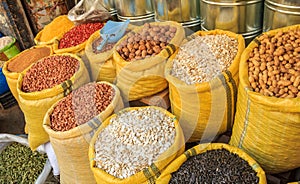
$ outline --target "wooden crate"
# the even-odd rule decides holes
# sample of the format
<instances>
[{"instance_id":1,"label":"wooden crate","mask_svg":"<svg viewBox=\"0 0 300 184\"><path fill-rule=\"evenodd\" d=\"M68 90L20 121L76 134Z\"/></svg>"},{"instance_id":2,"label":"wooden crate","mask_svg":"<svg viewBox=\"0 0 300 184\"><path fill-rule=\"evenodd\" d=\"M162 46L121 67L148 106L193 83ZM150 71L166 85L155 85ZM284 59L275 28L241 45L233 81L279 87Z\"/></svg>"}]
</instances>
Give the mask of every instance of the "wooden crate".
<instances>
[{"instance_id":1,"label":"wooden crate","mask_svg":"<svg viewBox=\"0 0 300 184\"><path fill-rule=\"evenodd\" d=\"M156 106L161 107L168 110L170 107L169 92L168 88L154 95L148 97L142 98L142 99L129 102L129 103L131 107L146 106Z\"/></svg>"}]
</instances>

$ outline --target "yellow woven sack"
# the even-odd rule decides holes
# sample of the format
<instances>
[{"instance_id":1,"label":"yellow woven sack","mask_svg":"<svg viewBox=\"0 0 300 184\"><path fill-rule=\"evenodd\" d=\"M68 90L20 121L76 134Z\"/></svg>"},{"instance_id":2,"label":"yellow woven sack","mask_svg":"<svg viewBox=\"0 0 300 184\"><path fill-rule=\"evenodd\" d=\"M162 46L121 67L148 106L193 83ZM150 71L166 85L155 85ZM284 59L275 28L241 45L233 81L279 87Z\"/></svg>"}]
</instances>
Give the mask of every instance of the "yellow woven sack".
<instances>
[{"instance_id":1,"label":"yellow woven sack","mask_svg":"<svg viewBox=\"0 0 300 184\"><path fill-rule=\"evenodd\" d=\"M238 148L231 146L227 144L217 143L210 143L206 144L200 144L188 150L183 154L176 159L170 164L167 167L162 173L160 177L157 179L156 184L164 184L168 183L171 179L172 175L171 174L177 171L185 161L187 161L190 157L198 155L206 152L210 150L214 150L225 149L229 151L231 153L237 154L239 157L248 162L249 166L251 166L253 170L257 173L257 177L259 178L259 184L265 184L267 183L265 173L263 170L255 160L249 156L249 155Z\"/></svg>"},{"instance_id":2,"label":"yellow woven sack","mask_svg":"<svg viewBox=\"0 0 300 184\"><path fill-rule=\"evenodd\" d=\"M23 78L29 68L20 74L17 85L17 92L19 95L19 103L20 107L24 114L26 125L28 129L28 135L29 145L32 150L34 150L40 145L45 143L49 141L49 137L43 128L43 119L47 111L53 104L67 95L73 90L76 89L82 85L90 82L89 75L85 66L81 59L75 55L71 54L63 54L68 55L79 60L80 62L79 68L77 72L68 80L54 87L49 89L45 89L41 91L35 92L26 93L21 90Z\"/></svg>"},{"instance_id":3,"label":"yellow woven sack","mask_svg":"<svg viewBox=\"0 0 300 184\"><path fill-rule=\"evenodd\" d=\"M62 15L57 17L52 21L52 22L47 25L38 33L34 39L35 44L38 45L52 45L58 37L62 36L62 35L68 31L73 27L74 27L74 23L73 22L69 20L67 15Z\"/></svg>"},{"instance_id":4,"label":"yellow woven sack","mask_svg":"<svg viewBox=\"0 0 300 184\"><path fill-rule=\"evenodd\" d=\"M266 173L280 173L300 167L299 151L300 147L300 98L284 98L268 97L252 91L248 78L248 66L247 62L250 52L258 45L257 40L253 40L248 46L242 54L240 65L240 81L238 94L237 109L233 131L230 144L238 147L245 151L259 163ZM268 35L274 35L280 30L284 32L290 30L300 29L300 25L292 26L274 30L264 33Z\"/></svg>"},{"instance_id":5,"label":"yellow woven sack","mask_svg":"<svg viewBox=\"0 0 300 184\"><path fill-rule=\"evenodd\" d=\"M28 49L23 51L14 57L9 60L10 61L5 62L4 66L2 70L5 76L9 87L11 92L12 93L14 97L17 101L19 104L19 96L17 92L17 84L18 78L20 74L19 72L13 72L9 71L8 67L11 62L17 58L19 58L23 56L23 54L25 54L30 50ZM50 49L50 55L54 54L51 46L34 46L29 49L40 48L46 47ZM28 128L26 123L24 128L25 133L28 133ZM33 56L31 55L31 57L35 57ZM25 57L24 59L26 59Z\"/></svg>"},{"instance_id":6,"label":"yellow woven sack","mask_svg":"<svg viewBox=\"0 0 300 184\"><path fill-rule=\"evenodd\" d=\"M245 47L243 36L227 31L217 30L211 31L198 31L188 39L192 39L196 35L208 35L225 34L238 40L238 52L234 60L228 70L209 82L205 82L193 85L189 85L177 78L171 75L171 73L173 62L173 56L168 61L165 70L165 74L166 78L169 83L169 94L172 111L178 118L185 135L185 139L191 142L199 141L201 139L212 139L217 135L225 132L231 128L235 111L235 104L237 96L238 73L238 69L240 57Z\"/></svg>"},{"instance_id":7,"label":"yellow woven sack","mask_svg":"<svg viewBox=\"0 0 300 184\"><path fill-rule=\"evenodd\" d=\"M105 81L113 83L116 77L116 69L115 62L112 57L113 55L114 48L108 51L101 53L97 54L93 52L93 42L99 38L100 38L100 33L101 32L97 31L91 35L87 42L85 49L85 53L89 61L90 66L91 70L91 80L94 81ZM129 24L127 30L131 30L135 28L136 26Z\"/></svg>"},{"instance_id":8,"label":"yellow woven sack","mask_svg":"<svg viewBox=\"0 0 300 184\"><path fill-rule=\"evenodd\" d=\"M30 48L23 51L14 57L9 60L10 61L5 62L5 63L2 70L5 76L9 87L11 92L17 101L19 102L19 99L17 91L17 84L18 78L20 73L18 72L13 72L9 71L8 67L9 63L16 59L17 58L22 57L22 55L27 53L30 49L46 47L50 49L50 55L54 54L51 46L34 46Z\"/></svg>"},{"instance_id":9,"label":"yellow woven sack","mask_svg":"<svg viewBox=\"0 0 300 184\"><path fill-rule=\"evenodd\" d=\"M177 31L174 37L166 48L161 51L158 55L141 60L134 61L130 62L125 61L119 54L116 50L113 55L113 59L115 60L116 64L117 79L116 84L119 88L121 92L122 96L125 100L123 101L129 101L141 99L141 98L153 95L167 88L167 82L164 77L164 70L167 58L168 58L176 51L178 47L181 43L185 36L185 32L183 27L178 23L170 21L164 22L149 23L152 25L159 25L163 26L167 25L172 26L177 28ZM116 45L116 46L120 44L124 40L128 38L125 35ZM133 30L135 32L141 31L142 27L140 27Z\"/></svg>"},{"instance_id":10,"label":"yellow woven sack","mask_svg":"<svg viewBox=\"0 0 300 184\"><path fill-rule=\"evenodd\" d=\"M96 164L94 160L95 156L95 150L94 146L98 136L101 131L110 124L110 120L117 116L115 114L106 119L99 128L94 135L91 141L89 149L89 154L90 166L96 180L98 184L145 184L149 183L154 184L156 179L160 176L162 170L172 161L184 152L185 146L184 141L184 137L180 126L175 116L166 110L162 108L154 106L148 106L146 107L133 107L124 109L121 111L128 111L137 109L142 108L147 108L151 107L159 110L166 114L170 117L174 118L174 121L176 134L174 142L169 149L160 155L156 162L152 163L151 166L129 177L124 179L120 179L113 176L107 173L103 170L96 167L95 164Z\"/></svg>"},{"instance_id":11,"label":"yellow woven sack","mask_svg":"<svg viewBox=\"0 0 300 184\"><path fill-rule=\"evenodd\" d=\"M51 144L55 152L56 158L57 158L60 170L60 182L63 183L71 183L69 184L78 183L86 184L91 183L96 183L92 172L89 165L88 152L90 142L94 133L105 119L115 112L123 108L123 102L118 89L116 86L106 82L98 82L103 83L110 85L115 91L115 95L111 103L105 110L95 117L86 123L79 126L68 131L63 132L57 131L52 130L50 126L50 116L52 113L54 108L59 101L54 104L47 112L44 119L43 126L45 130L49 135Z\"/></svg>"}]
</instances>

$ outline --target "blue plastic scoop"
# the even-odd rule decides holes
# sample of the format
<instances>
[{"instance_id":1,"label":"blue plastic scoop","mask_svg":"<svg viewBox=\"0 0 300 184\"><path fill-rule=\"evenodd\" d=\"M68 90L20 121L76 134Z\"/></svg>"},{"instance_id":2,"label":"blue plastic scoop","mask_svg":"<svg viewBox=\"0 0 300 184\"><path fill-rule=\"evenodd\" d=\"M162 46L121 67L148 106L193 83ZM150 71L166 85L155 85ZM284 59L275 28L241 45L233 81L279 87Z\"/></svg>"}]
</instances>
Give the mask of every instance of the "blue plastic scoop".
<instances>
[{"instance_id":1,"label":"blue plastic scoop","mask_svg":"<svg viewBox=\"0 0 300 184\"><path fill-rule=\"evenodd\" d=\"M128 18L125 22L122 22L108 21L105 25L100 31L100 34L103 40L97 48L98 51L102 50L102 49L108 41L108 43L113 43L118 41L124 34L127 28L130 21Z\"/></svg>"}]
</instances>

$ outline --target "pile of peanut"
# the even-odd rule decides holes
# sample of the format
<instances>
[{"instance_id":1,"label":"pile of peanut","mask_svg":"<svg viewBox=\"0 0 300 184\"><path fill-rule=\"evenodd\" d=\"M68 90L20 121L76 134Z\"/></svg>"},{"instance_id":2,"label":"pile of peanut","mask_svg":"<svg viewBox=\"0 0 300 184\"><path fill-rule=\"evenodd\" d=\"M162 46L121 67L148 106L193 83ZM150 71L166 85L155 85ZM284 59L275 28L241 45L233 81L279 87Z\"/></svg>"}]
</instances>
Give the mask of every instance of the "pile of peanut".
<instances>
[{"instance_id":1,"label":"pile of peanut","mask_svg":"<svg viewBox=\"0 0 300 184\"><path fill-rule=\"evenodd\" d=\"M258 38L260 42L260 45L253 49L249 56L248 63L248 70L250 86L252 87L254 91L266 96L272 96L280 98L293 98L300 97L300 54L299 56L300 48L300 29L295 30L291 30L286 32L279 31L275 36L269 36L265 34Z\"/></svg>"},{"instance_id":2,"label":"pile of peanut","mask_svg":"<svg viewBox=\"0 0 300 184\"><path fill-rule=\"evenodd\" d=\"M198 36L186 43L181 46L179 51L175 58L174 57L171 73L171 75L181 80L187 84L190 85L198 83L207 82L211 80L218 75L227 70L232 63L237 54L238 48L238 44L237 40L228 36L224 34L218 35L212 35Z\"/></svg>"},{"instance_id":3,"label":"pile of peanut","mask_svg":"<svg viewBox=\"0 0 300 184\"><path fill-rule=\"evenodd\" d=\"M157 160L159 156L169 148L173 144L176 134L174 120L159 110L152 107L142 108L134 110L124 111L120 111L117 116L111 119L109 125L99 134L95 144L95 156L96 166L111 175L118 178L124 179L137 173L148 167Z\"/></svg>"},{"instance_id":4,"label":"pile of peanut","mask_svg":"<svg viewBox=\"0 0 300 184\"><path fill-rule=\"evenodd\" d=\"M31 66L24 76L21 89L25 92L31 92L40 91L44 89L48 89L60 84L65 81L71 78L74 74L79 68L79 62L77 59L67 55L55 55L51 56L45 57L40 60Z\"/></svg>"},{"instance_id":5,"label":"pile of peanut","mask_svg":"<svg viewBox=\"0 0 300 184\"><path fill-rule=\"evenodd\" d=\"M52 130L59 131L67 131L72 129L87 122L91 119L105 110L111 103L115 95L115 91L110 85L102 83L89 83L74 91L64 98L55 106L51 115L50 116L50 126Z\"/></svg>"},{"instance_id":6,"label":"pile of peanut","mask_svg":"<svg viewBox=\"0 0 300 184\"><path fill-rule=\"evenodd\" d=\"M117 51L124 60L128 61L132 61L142 59L149 57L154 56L160 53L170 42L175 35L177 30L177 28L176 27L168 26L164 26L154 25L147 23L145 23L141 31L134 33L135 32L128 33L128 37L117 47Z\"/></svg>"}]
</instances>

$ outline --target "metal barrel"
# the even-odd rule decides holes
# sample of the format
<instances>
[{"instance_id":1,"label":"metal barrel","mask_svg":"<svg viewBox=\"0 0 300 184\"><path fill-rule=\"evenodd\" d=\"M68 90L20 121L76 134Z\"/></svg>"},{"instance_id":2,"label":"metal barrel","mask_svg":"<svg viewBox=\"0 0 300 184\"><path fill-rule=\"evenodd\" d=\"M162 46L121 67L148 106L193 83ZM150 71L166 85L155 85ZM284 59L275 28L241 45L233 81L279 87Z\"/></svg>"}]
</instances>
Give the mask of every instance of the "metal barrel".
<instances>
[{"instance_id":1,"label":"metal barrel","mask_svg":"<svg viewBox=\"0 0 300 184\"><path fill-rule=\"evenodd\" d=\"M115 11L115 4L114 0L101 0L99 1L109 12L114 11Z\"/></svg>"},{"instance_id":2,"label":"metal barrel","mask_svg":"<svg viewBox=\"0 0 300 184\"><path fill-rule=\"evenodd\" d=\"M200 7L201 23L202 21L201 28L203 30L208 30L219 29L231 31L243 35L247 44L262 32L263 22L263 9L264 7L263 0L210 0L200 0Z\"/></svg>"},{"instance_id":3,"label":"metal barrel","mask_svg":"<svg viewBox=\"0 0 300 184\"><path fill-rule=\"evenodd\" d=\"M154 20L154 14L152 2L151 0L119 0L115 1L115 6L117 10L117 16L119 20L124 21L128 19L130 19L130 23L137 25L141 25L147 22L153 22Z\"/></svg>"},{"instance_id":4,"label":"metal barrel","mask_svg":"<svg viewBox=\"0 0 300 184\"><path fill-rule=\"evenodd\" d=\"M263 31L265 32L270 30L273 29L279 28L291 25L300 24L300 0L265 0L264 15Z\"/></svg>"},{"instance_id":5,"label":"metal barrel","mask_svg":"<svg viewBox=\"0 0 300 184\"><path fill-rule=\"evenodd\" d=\"M112 17L113 18L111 19L116 21L117 19L117 10L115 8L115 1L113 0L100 0L99 2L108 10Z\"/></svg>"},{"instance_id":6,"label":"metal barrel","mask_svg":"<svg viewBox=\"0 0 300 184\"><path fill-rule=\"evenodd\" d=\"M186 28L186 32L193 32L197 31L201 29L200 24L201 24L200 17L200 0L152 0L155 14L155 20L158 21L174 21L178 22L182 24L182 26Z\"/></svg>"},{"instance_id":7,"label":"metal barrel","mask_svg":"<svg viewBox=\"0 0 300 184\"><path fill-rule=\"evenodd\" d=\"M147 15L151 14L154 15L153 7L152 4L151 0L118 0L116 1L115 2L115 6L118 12L118 15L122 17L138 17Z\"/></svg>"}]
</instances>

